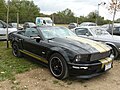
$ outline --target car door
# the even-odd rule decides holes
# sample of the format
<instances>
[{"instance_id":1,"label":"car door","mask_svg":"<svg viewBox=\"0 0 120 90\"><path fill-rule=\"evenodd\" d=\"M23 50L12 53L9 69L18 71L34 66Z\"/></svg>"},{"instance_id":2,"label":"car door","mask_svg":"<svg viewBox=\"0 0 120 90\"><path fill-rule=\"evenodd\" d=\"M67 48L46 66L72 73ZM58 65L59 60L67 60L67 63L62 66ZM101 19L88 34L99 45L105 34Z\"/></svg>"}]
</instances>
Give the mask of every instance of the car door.
<instances>
[{"instance_id":1,"label":"car door","mask_svg":"<svg viewBox=\"0 0 120 90\"><path fill-rule=\"evenodd\" d=\"M0 39L5 39L6 37L6 29L5 29L3 24L0 22Z\"/></svg>"},{"instance_id":2,"label":"car door","mask_svg":"<svg viewBox=\"0 0 120 90\"><path fill-rule=\"evenodd\" d=\"M42 57L45 57L45 49L46 51L45 44L43 42L45 41L43 40L42 40L41 36L37 30L36 28L27 28L25 34L25 38L23 44L24 49L29 52L34 53L32 54L38 55ZM39 35L41 39L38 43L35 38L34 40L33 37L38 37Z\"/></svg>"}]
</instances>

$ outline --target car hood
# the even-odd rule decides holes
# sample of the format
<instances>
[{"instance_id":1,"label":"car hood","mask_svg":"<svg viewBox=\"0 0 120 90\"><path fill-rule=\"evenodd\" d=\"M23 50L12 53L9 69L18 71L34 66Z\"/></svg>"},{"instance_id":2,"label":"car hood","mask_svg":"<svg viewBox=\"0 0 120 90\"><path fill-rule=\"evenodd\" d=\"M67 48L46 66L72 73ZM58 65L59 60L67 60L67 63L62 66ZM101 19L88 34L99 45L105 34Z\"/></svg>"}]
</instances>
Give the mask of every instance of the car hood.
<instances>
[{"instance_id":1,"label":"car hood","mask_svg":"<svg viewBox=\"0 0 120 90\"><path fill-rule=\"evenodd\" d=\"M12 32L17 31L17 29L15 28L8 28L8 34ZM6 30L7 30L7 29L6 28Z\"/></svg>"},{"instance_id":2,"label":"car hood","mask_svg":"<svg viewBox=\"0 0 120 90\"><path fill-rule=\"evenodd\" d=\"M64 48L68 48L67 49L76 51L77 53L84 54L89 53L87 54L94 53L100 53L105 52L110 50L110 48L108 46L98 42L91 40L79 37L73 37L59 38L55 37L57 38L55 38L49 41L55 44L54 45Z\"/></svg>"},{"instance_id":3,"label":"car hood","mask_svg":"<svg viewBox=\"0 0 120 90\"><path fill-rule=\"evenodd\" d=\"M112 35L114 36L110 35L100 35L102 36L98 36L94 39L100 39L98 40L105 41L116 42L120 42L120 36Z\"/></svg>"}]
</instances>

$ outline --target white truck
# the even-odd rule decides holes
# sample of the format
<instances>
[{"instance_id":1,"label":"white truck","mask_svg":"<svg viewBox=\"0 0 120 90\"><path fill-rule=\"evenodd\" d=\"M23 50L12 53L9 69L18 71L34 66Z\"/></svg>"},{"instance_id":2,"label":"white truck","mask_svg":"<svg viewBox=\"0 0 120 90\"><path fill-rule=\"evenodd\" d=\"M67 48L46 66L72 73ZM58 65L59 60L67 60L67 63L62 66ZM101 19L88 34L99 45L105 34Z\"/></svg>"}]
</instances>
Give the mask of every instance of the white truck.
<instances>
[{"instance_id":1,"label":"white truck","mask_svg":"<svg viewBox=\"0 0 120 90\"><path fill-rule=\"evenodd\" d=\"M54 26L55 25L52 20L51 18L47 17L36 17L36 25L39 26Z\"/></svg>"},{"instance_id":2,"label":"white truck","mask_svg":"<svg viewBox=\"0 0 120 90\"><path fill-rule=\"evenodd\" d=\"M1 20L0 21L0 41L3 41L7 39L6 37L7 31L7 23L6 23ZM16 28L12 28L12 26L8 25L8 34L11 32L17 31L17 29Z\"/></svg>"}]
</instances>

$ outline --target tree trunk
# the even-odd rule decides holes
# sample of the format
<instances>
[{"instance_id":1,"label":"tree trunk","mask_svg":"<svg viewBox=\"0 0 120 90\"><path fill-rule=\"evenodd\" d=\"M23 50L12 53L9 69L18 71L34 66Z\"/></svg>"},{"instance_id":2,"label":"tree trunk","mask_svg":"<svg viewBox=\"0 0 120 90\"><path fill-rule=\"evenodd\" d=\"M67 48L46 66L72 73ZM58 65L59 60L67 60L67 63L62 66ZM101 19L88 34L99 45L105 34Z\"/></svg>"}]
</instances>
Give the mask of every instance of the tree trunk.
<instances>
[{"instance_id":1,"label":"tree trunk","mask_svg":"<svg viewBox=\"0 0 120 90\"><path fill-rule=\"evenodd\" d=\"M113 15L112 27L112 36L113 34L114 27L114 23L116 12L116 7L115 7Z\"/></svg>"}]
</instances>

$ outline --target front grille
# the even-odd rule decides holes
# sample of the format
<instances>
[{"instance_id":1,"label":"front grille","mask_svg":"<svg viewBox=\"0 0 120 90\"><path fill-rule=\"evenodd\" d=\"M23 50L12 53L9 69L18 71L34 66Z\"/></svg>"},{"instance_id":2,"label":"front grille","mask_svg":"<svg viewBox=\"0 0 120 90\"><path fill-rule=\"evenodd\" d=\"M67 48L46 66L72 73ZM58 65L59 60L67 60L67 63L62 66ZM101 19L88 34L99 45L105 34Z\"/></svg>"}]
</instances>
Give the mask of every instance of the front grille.
<instances>
[{"instance_id":1,"label":"front grille","mask_svg":"<svg viewBox=\"0 0 120 90\"><path fill-rule=\"evenodd\" d=\"M90 61L93 61L103 59L110 56L111 52L110 54L110 51L106 51L108 52L98 53L96 53L91 55Z\"/></svg>"}]
</instances>

